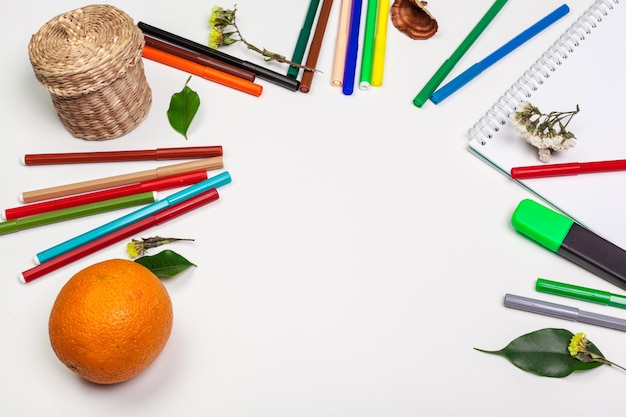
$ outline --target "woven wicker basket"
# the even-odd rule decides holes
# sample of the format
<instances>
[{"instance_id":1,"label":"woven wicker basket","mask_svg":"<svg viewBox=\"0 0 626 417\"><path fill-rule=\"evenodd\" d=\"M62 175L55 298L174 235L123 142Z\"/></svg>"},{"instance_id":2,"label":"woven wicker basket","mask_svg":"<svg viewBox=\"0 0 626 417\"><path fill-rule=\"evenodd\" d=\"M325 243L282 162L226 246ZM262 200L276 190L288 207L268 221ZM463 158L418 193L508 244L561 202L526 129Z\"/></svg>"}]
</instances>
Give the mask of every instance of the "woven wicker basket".
<instances>
[{"instance_id":1,"label":"woven wicker basket","mask_svg":"<svg viewBox=\"0 0 626 417\"><path fill-rule=\"evenodd\" d=\"M103 140L119 137L134 129L146 117L152 102L152 93L145 77L141 55L144 44L144 39L141 31L126 13L110 5L89 5L55 17L45 24L33 35L29 44L29 57L37 79L49 92L56 110L65 127L76 137L91 140Z\"/></svg>"}]
</instances>

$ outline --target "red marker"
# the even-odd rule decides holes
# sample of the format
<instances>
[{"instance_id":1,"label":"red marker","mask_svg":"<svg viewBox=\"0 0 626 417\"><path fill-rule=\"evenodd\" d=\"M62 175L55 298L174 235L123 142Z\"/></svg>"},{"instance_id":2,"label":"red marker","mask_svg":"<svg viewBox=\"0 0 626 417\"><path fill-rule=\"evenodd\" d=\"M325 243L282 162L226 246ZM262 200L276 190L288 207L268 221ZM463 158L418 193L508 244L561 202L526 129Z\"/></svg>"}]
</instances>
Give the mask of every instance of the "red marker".
<instances>
[{"instance_id":1,"label":"red marker","mask_svg":"<svg viewBox=\"0 0 626 417\"><path fill-rule=\"evenodd\" d=\"M157 191L191 185L207 179L208 175L206 171L198 171L194 172L151 180L138 183L81 194L68 197L45 201L26 205L14 208L6 209L3 214L3 219L10 220L67 208L135 194L151 191Z\"/></svg>"},{"instance_id":2,"label":"red marker","mask_svg":"<svg viewBox=\"0 0 626 417\"><path fill-rule=\"evenodd\" d=\"M216 189L211 189L196 196L158 212L141 220L109 234L90 242L49 260L21 273L19 277L22 283L28 283L46 274L58 269L121 240L129 238L140 232L184 214L218 199L219 195Z\"/></svg>"},{"instance_id":3,"label":"red marker","mask_svg":"<svg viewBox=\"0 0 626 417\"><path fill-rule=\"evenodd\" d=\"M60 153L30 154L26 154L22 161L24 165L72 164L77 163L122 162L131 161L156 160L193 159L208 158L223 155L223 151L222 146L201 146L199 147L161 148L157 149L92 152Z\"/></svg>"},{"instance_id":4,"label":"red marker","mask_svg":"<svg viewBox=\"0 0 626 417\"><path fill-rule=\"evenodd\" d=\"M522 167L516 167L511 169L511 177L514 179L527 179L581 174L588 173L593 173L626 170L626 159L621 160L604 161L575 163L550 164Z\"/></svg>"}]
</instances>

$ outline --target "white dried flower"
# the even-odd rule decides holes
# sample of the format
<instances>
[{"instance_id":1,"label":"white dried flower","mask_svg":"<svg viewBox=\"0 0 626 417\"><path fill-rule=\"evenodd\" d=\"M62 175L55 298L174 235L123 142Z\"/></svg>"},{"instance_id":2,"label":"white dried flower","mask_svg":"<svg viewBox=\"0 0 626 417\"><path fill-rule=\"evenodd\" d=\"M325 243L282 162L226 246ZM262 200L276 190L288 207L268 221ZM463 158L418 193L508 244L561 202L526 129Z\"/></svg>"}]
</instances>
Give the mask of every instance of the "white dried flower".
<instances>
[{"instance_id":1,"label":"white dried flower","mask_svg":"<svg viewBox=\"0 0 626 417\"><path fill-rule=\"evenodd\" d=\"M567 112L552 112L545 114L540 111L537 107L526 101L524 101L517 106L516 111L511 114L510 119L512 125L528 143L539 149L539 157L542 162L549 162L554 151L563 151L571 148L576 145L576 139L574 134L566 130L567 126L575 114L579 113L579 105L576 106L576 110Z\"/></svg>"}]
</instances>

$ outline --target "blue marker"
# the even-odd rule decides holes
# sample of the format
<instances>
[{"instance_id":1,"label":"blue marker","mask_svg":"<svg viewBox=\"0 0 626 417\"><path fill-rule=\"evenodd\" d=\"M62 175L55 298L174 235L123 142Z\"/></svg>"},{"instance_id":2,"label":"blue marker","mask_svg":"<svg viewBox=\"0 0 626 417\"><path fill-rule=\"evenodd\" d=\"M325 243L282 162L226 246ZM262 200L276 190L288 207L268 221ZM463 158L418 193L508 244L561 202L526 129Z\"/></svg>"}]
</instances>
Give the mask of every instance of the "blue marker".
<instances>
[{"instance_id":1,"label":"blue marker","mask_svg":"<svg viewBox=\"0 0 626 417\"><path fill-rule=\"evenodd\" d=\"M358 53L358 47L360 24L360 20L362 5L362 0L354 0L352 6L349 35L346 56L346 62L344 70L344 75L342 89L344 95L352 95L354 88L356 73L356 68Z\"/></svg>"},{"instance_id":2,"label":"blue marker","mask_svg":"<svg viewBox=\"0 0 626 417\"><path fill-rule=\"evenodd\" d=\"M481 61L473 65L455 78L430 95L430 99L433 103L438 104L469 82L499 60L548 27L569 12L569 7L565 4L563 4L545 17L512 39Z\"/></svg>"},{"instance_id":3,"label":"blue marker","mask_svg":"<svg viewBox=\"0 0 626 417\"><path fill-rule=\"evenodd\" d=\"M151 215L168 207L175 205L206 191L215 188L225 185L231 182L231 178L229 172L224 172L172 194L162 200L150 204L142 208L103 225L43 251L36 255L35 260L37 264L43 263L63 254L80 246L141 220Z\"/></svg>"}]
</instances>

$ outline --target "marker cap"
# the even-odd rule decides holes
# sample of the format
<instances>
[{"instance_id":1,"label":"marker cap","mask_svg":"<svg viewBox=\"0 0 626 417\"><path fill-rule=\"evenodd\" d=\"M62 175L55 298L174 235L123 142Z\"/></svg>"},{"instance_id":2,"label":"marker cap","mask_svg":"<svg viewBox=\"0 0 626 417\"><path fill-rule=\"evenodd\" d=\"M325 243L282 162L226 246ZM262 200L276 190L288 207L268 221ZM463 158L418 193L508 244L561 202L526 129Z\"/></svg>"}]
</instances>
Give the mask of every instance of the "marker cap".
<instances>
[{"instance_id":1,"label":"marker cap","mask_svg":"<svg viewBox=\"0 0 626 417\"><path fill-rule=\"evenodd\" d=\"M574 285L547 280L539 278L536 282L536 290L542 292L592 302L606 305L610 300L610 294L607 292L581 287Z\"/></svg>"},{"instance_id":2,"label":"marker cap","mask_svg":"<svg viewBox=\"0 0 626 417\"><path fill-rule=\"evenodd\" d=\"M626 296L615 294L605 291L559 282L538 278L536 282L536 290L540 292L567 297L600 304L623 308L626 308Z\"/></svg>"},{"instance_id":3,"label":"marker cap","mask_svg":"<svg viewBox=\"0 0 626 417\"><path fill-rule=\"evenodd\" d=\"M527 236L553 252L557 252L574 223L572 220L541 205L529 199L525 199L520 202L513 215L511 221L514 228L519 232Z\"/></svg>"}]
</instances>

